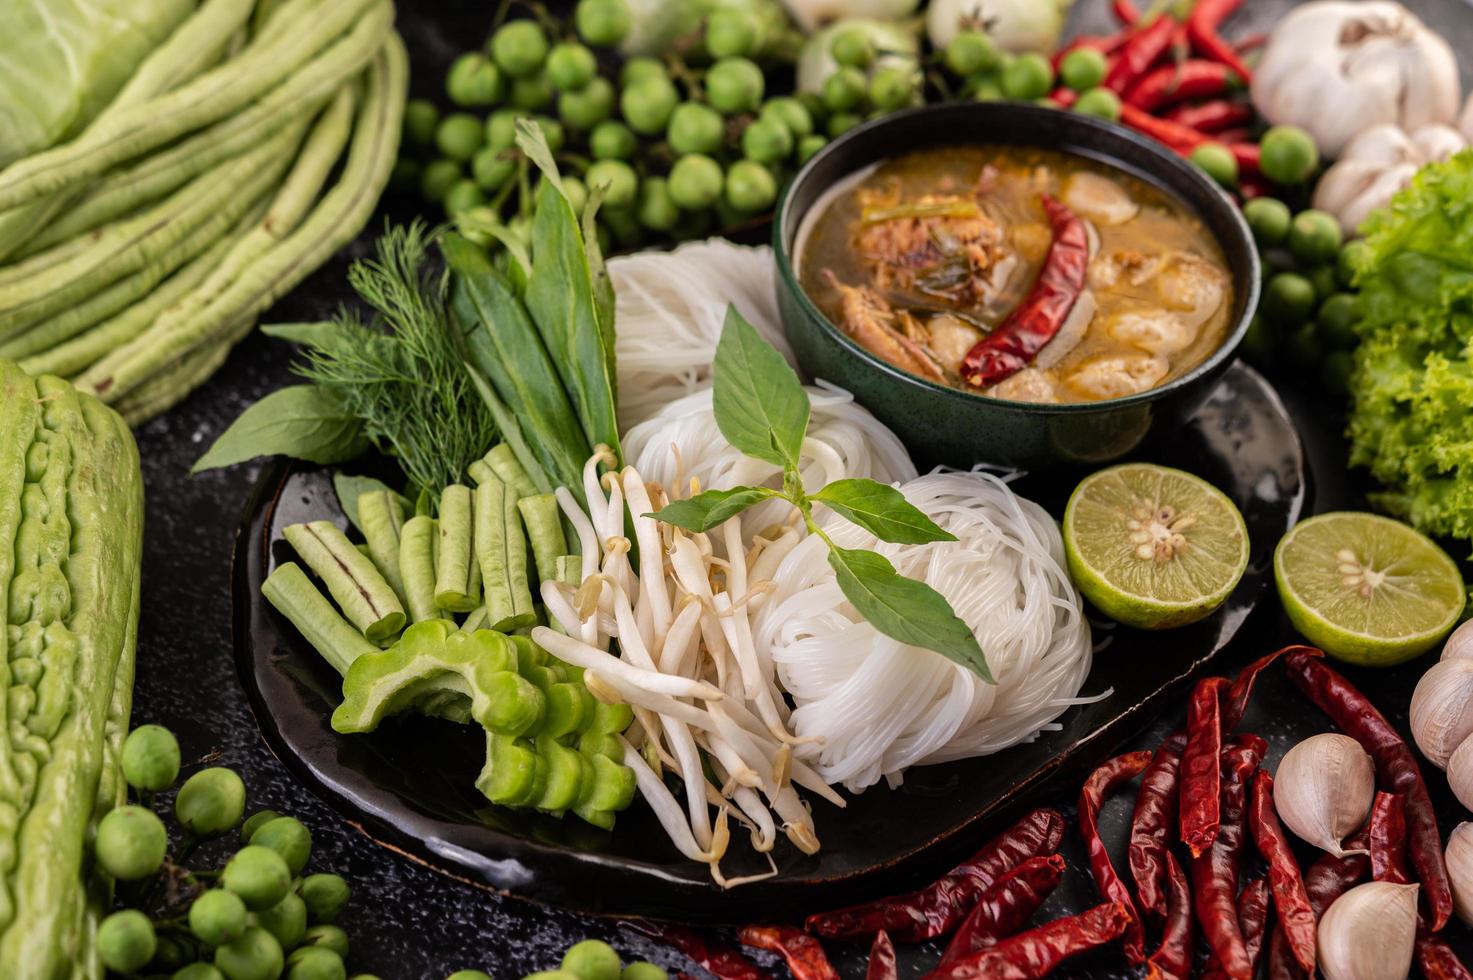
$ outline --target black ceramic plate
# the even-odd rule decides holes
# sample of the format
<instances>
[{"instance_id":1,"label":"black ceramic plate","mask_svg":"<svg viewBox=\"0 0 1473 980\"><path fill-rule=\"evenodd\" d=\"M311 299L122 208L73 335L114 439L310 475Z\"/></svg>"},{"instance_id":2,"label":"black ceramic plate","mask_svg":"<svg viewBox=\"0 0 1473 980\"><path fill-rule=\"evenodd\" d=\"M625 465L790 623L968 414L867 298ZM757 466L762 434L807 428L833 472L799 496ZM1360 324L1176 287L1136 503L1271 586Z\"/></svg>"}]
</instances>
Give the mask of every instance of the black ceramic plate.
<instances>
[{"instance_id":1,"label":"black ceramic plate","mask_svg":"<svg viewBox=\"0 0 1473 980\"><path fill-rule=\"evenodd\" d=\"M722 893L698 866L677 855L648 811L637 802L608 834L581 823L492 808L473 789L485 742L468 729L418 716L393 719L372 735L338 736L327 721L339 698L339 678L260 597L259 584L288 553L279 533L287 524L314 519L343 520L327 470L280 463L267 469L248 504L236 546L233 577L235 650L239 670L266 742L288 767L375 838L455 875L540 901L597 912L711 921L791 916L904 887L949 865L1030 801L1070 786L1117 745L1149 724L1161 702L1186 685L1231 640L1270 585L1272 547L1300 515L1306 492L1303 452L1295 429L1273 389L1249 367L1233 366L1193 421L1147 457L1193 470L1223 488L1243 511L1253 546L1247 575L1222 609L1194 627L1161 633L1098 629L1097 639L1110 638L1096 660L1084 694L1114 689L1112 697L1061 716L1061 729L994 756L910 770L901 789L872 788L841 811L820 801L813 804L823 851L810 858L779 842L778 877ZM1074 478L1026 477L1017 488L1060 515ZM736 839L724 871L735 876L762 869Z\"/></svg>"}]
</instances>

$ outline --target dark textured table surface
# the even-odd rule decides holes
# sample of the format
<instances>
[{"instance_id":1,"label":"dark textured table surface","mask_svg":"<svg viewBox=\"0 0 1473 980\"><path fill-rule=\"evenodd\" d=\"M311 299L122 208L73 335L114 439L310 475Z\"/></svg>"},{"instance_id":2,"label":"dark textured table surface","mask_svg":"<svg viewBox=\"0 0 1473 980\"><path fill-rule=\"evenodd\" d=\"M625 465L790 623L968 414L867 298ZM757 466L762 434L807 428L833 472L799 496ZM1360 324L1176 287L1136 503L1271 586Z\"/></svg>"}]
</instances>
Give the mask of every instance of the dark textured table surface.
<instances>
[{"instance_id":1,"label":"dark textured table surface","mask_svg":"<svg viewBox=\"0 0 1473 980\"><path fill-rule=\"evenodd\" d=\"M337 871L349 879L355 894L342 922L351 936L350 972L371 972L387 980L441 978L456 969L476 967L502 979L553 966L568 943L591 935L611 940L628 957L647 956L673 969L690 970L690 965L619 926L503 897L438 873L375 844L295 782L265 747L238 683L230 647L229 561L236 522L258 468L251 465L189 477L189 465L246 405L289 381L290 348L257 336L244 343L215 378L176 410L138 432L148 494L142 611L134 722L161 722L179 733L187 761L216 754L246 778L250 809L269 807L301 817L315 833L314 869ZM414 56L416 92L434 95L445 65L467 38L481 35L494 4L401 0L401 24ZM1335 509L1354 502L1353 479L1347 475L1337 424L1314 393L1281 386L1303 433L1314 465L1315 510ZM1274 761L1305 726L1326 727L1283 683L1273 676L1246 725L1275 740ZM327 315L341 298L348 259L367 251L366 239L319 271L269 314L267 320L299 320ZM1473 50L1473 15L1457 0L1423 0L1413 4L1462 51ZM1267 649L1285 631L1276 608L1262 609L1243 640L1223 657L1226 670ZM1046 907L1045 916L1075 910L1095 901L1071 832L1067 881ZM1425 664L1375 674L1377 701L1403 726L1411 687ZM1429 779L1439 804L1444 833L1465 816L1435 770ZM1288 5L1284 0L1250 0L1244 19L1263 27ZM935 949L902 950L902 976L917 976L935 959ZM1152 745L1181 720L1179 705L1139 738L1139 747ZM1106 976L1120 970L1116 956L1081 964L1075 975ZM1128 817L1128 800L1116 799L1104 811L1107 837ZM862 975L862 956L852 951L837 951L846 976ZM1079 0L1085 28L1102 17L1103 0ZM1473 952L1468 931L1455 925L1451 936L1466 958ZM1059 786L1061 806L1078 788Z\"/></svg>"}]
</instances>

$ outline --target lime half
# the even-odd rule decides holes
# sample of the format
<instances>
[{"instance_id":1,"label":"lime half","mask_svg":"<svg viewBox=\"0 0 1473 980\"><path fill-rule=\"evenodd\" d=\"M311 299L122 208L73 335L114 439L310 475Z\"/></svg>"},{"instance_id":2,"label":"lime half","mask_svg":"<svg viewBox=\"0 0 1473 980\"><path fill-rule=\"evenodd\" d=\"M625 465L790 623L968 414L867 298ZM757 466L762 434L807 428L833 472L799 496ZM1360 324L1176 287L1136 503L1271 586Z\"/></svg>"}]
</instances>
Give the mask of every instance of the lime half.
<instances>
[{"instance_id":1,"label":"lime half","mask_svg":"<svg viewBox=\"0 0 1473 980\"><path fill-rule=\"evenodd\" d=\"M1248 533L1241 515L1226 495L1203 479L1182 471L1150 464L1126 464L1099 471L1082 481L1071 496L1064 518L1064 540L1070 574L1084 595L1111 619L1142 629L1164 629L1199 621L1221 605L1240 580L1248 563Z\"/></svg>"},{"instance_id":2,"label":"lime half","mask_svg":"<svg viewBox=\"0 0 1473 980\"><path fill-rule=\"evenodd\" d=\"M1278 543L1274 561L1276 583L1285 609L1295 628L1313 643L1339 659L1362 665L1389 666L1414 658L1438 643L1458 620L1466 597L1461 575L1451 558L1429 538L1399 521L1367 513L1339 512L1316 516L1297 525Z\"/></svg>"}]
</instances>

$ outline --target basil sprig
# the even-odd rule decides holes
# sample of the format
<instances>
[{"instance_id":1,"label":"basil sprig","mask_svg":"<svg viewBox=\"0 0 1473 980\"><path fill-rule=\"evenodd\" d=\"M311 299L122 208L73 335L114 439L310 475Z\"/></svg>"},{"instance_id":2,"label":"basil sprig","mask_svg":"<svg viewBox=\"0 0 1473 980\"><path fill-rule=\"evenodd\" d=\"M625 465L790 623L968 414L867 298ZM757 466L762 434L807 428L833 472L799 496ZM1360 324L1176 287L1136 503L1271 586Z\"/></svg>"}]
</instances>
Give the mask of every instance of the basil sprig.
<instances>
[{"instance_id":1,"label":"basil sprig","mask_svg":"<svg viewBox=\"0 0 1473 980\"><path fill-rule=\"evenodd\" d=\"M872 551L838 547L813 519L814 504L822 504L885 542L912 544L957 540L891 487L869 479L840 479L809 496L803 489L798 463L810 416L810 401L800 381L784 359L734 308L729 306L714 360L713 401L716 425L730 444L745 454L784 468L783 490L748 486L706 491L672 503L650 516L693 532L706 532L754 505L773 498L786 499L799 510L809 530L829 544L828 560L845 597L877 630L902 643L932 650L968 668L987 682L993 682L985 657L971 630L956 614L945 597L927 584L901 575L887 558Z\"/></svg>"}]
</instances>

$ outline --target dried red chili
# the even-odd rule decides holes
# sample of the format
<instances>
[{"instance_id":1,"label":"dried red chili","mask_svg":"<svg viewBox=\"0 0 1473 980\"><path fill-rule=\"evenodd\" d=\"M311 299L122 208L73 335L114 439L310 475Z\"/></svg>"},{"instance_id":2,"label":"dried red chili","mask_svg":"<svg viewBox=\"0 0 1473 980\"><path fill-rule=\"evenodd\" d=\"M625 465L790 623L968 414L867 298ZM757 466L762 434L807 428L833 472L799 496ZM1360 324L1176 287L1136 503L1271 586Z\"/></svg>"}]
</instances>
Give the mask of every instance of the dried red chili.
<instances>
[{"instance_id":1,"label":"dried red chili","mask_svg":"<svg viewBox=\"0 0 1473 980\"><path fill-rule=\"evenodd\" d=\"M1030 812L964 862L921 891L810 916L804 924L808 931L825 938L848 939L867 937L885 929L895 941L916 942L948 934L960 924L976 901L1000 876L1028 858L1056 852L1064 834L1064 819L1052 809L1040 809Z\"/></svg>"},{"instance_id":2,"label":"dried red chili","mask_svg":"<svg viewBox=\"0 0 1473 980\"><path fill-rule=\"evenodd\" d=\"M1314 971L1316 960L1316 921L1297 862L1274 809L1272 776L1267 771L1260 771L1255 775L1250 811L1250 827L1259 852L1269 866L1269 881L1272 892L1278 925L1289 944L1290 951L1301 968L1306 972Z\"/></svg>"},{"instance_id":3,"label":"dried red chili","mask_svg":"<svg viewBox=\"0 0 1473 980\"><path fill-rule=\"evenodd\" d=\"M1128 887L1115 870L1098 829L1098 814L1104 799L1115 790L1140 774L1152 760L1152 752L1138 751L1110 759L1091 774L1082 788L1078 806L1079 830L1087 849L1091 874L1102 898L1119 904L1131 912L1132 920L1125 932L1123 950L1127 961L1134 966L1145 962L1144 935L1141 921Z\"/></svg>"},{"instance_id":4,"label":"dried red chili","mask_svg":"<svg viewBox=\"0 0 1473 980\"><path fill-rule=\"evenodd\" d=\"M1444 927L1452 912L1452 898L1435 812L1419 768L1407 744L1379 711L1342 675L1324 663L1316 651L1300 651L1287 657L1289 678L1347 734L1356 739L1376 763L1379 783L1386 789L1404 794L1409 859L1422 886L1421 891L1429 912L1429 926L1434 932Z\"/></svg>"},{"instance_id":5,"label":"dried red chili","mask_svg":"<svg viewBox=\"0 0 1473 980\"><path fill-rule=\"evenodd\" d=\"M1248 779L1257 768L1267 748L1263 739L1250 733L1236 738L1221 754L1221 804L1219 828L1212 846L1191 862L1191 882L1197 919L1222 969L1234 980L1251 980L1246 948L1237 920L1236 902L1243 843L1247 833L1246 804Z\"/></svg>"},{"instance_id":6,"label":"dried red chili","mask_svg":"<svg viewBox=\"0 0 1473 980\"><path fill-rule=\"evenodd\" d=\"M1345 850L1359 853L1348 853L1341 857L1325 854L1311 864L1304 874L1305 886L1312 910L1317 920L1334 901L1365 877L1369 870L1367 830L1364 828L1343 845ZM1289 951L1282 929L1275 929L1271 937L1269 951L1268 974L1271 980L1297 980L1303 976ZM1318 651L1311 651L1311 655L1318 655Z\"/></svg>"},{"instance_id":7,"label":"dried red chili","mask_svg":"<svg viewBox=\"0 0 1473 980\"><path fill-rule=\"evenodd\" d=\"M1222 719L1224 732L1230 732L1240 724L1246 713L1257 678L1269 667L1282 657L1295 652L1314 651L1311 647L1296 644L1284 647L1258 658L1238 672L1222 705Z\"/></svg>"},{"instance_id":8,"label":"dried red chili","mask_svg":"<svg viewBox=\"0 0 1473 980\"><path fill-rule=\"evenodd\" d=\"M771 980L770 974L759 967L739 951L686 927L650 920L628 920L623 924L641 934L672 947L720 980Z\"/></svg>"},{"instance_id":9,"label":"dried red chili","mask_svg":"<svg viewBox=\"0 0 1473 980\"><path fill-rule=\"evenodd\" d=\"M1046 976L1068 958L1099 947L1121 936L1131 919L1129 911L1116 903L1106 903L1078 915L1062 918L1017 935L927 975L932 980L1034 980Z\"/></svg>"},{"instance_id":10,"label":"dried red chili","mask_svg":"<svg viewBox=\"0 0 1473 980\"><path fill-rule=\"evenodd\" d=\"M1028 366L1042 349L1058 332L1069 315L1084 288L1089 257L1088 235L1085 224L1068 208L1048 195L1043 195L1042 203L1052 229L1053 239L1042 268L1027 296L994 330L972 347L963 360L960 373L970 385L985 387L1003 380Z\"/></svg>"},{"instance_id":11,"label":"dried red chili","mask_svg":"<svg viewBox=\"0 0 1473 980\"><path fill-rule=\"evenodd\" d=\"M1367 827L1367 835L1371 875L1374 880L1403 884L1409 881L1406 865L1406 826L1404 797L1398 794L1377 791Z\"/></svg>"},{"instance_id":12,"label":"dried red chili","mask_svg":"<svg viewBox=\"0 0 1473 980\"><path fill-rule=\"evenodd\" d=\"M1234 46L1223 39L1219 32L1220 25L1240 6L1242 0L1197 0L1186 20L1186 33L1192 47L1199 55L1220 63L1230 68L1245 80L1251 80L1251 70L1238 53Z\"/></svg>"},{"instance_id":13,"label":"dried red chili","mask_svg":"<svg viewBox=\"0 0 1473 980\"><path fill-rule=\"evenodd\" d=\"M1436 935L1427 931L1419 926L1415 946L1415 959L1425 980L1473 980L1473 974L1467 969L1448 944Z\"/></svg>"},{"instance_id":14,"label":"dried red chili","mask_svg":"<svg viewBox=\"0 0 1473 980\"><path fill-rule=\"evenodd\" d=\"M1244 87L1243 77L1226 66L1217 62L1193 59L1174 65L1166 65L1146 73L1127 92L1124 99L1131 105L1152 112L1168 105L1190 100L1212 98L1240 90Z\"/></svg>"},{"instance_id":15,"label":"dried red chili","mask_svg":"<svg viewBox=\"0 0 1473 980\"><path fill-rule=\"evenodd\" d=\"M1201 133L1215 135L1248 126L1255 119L1256 113L1249 103L1225 99L1218 99L1199 104L1178 106L1163 114L1165 120L1193 129Z\"/></svg>"},{"instance_id":16,"label":"dried red chili","mask_svg":"<svg viewBox=\"0 0 1473 980\"><path fill-rule=\"evenodd\" d=\"M1169 51L1178 26L1176 21L1169 16L1161 15L1147 25L1139 27L1120 50L1118 60L1108 71L1103 86L1123 95Z\"/></svg>"},{"instance_id":17,"label":"dried red chili","mask_svg":"<svg viewBox=\"0 0 1473 980\"><path fill-rule=\"evenodd\" d=\"M1222 731L1220 720L1220 697L1229 684L1224 677L1210 677L1198 682L1191 695L1188 710L1187 739L1181 762L1179 814L1180 837L1195 858L1212 846L1219 831L1221 775Z\"/></svg>"},{"instance_id":18,"label":"dried red chili","mask_svg":"<svg viewBox=\"0 0 1473 980\"><path fill-rule=\"evenodd\" d=\"M1255 970L1267 937L1270 900L1270 887L1267 877L1258 877L1245 886L1239 894L1237 904L1237 918L1250 968ZM1210 958L1201 980L1224 980L1227 975L1215 958Z\"/></svg>"},{"instance_id":19,"label":"dried red chili","mask_svg":"<svg viewBox=\"0 0 1473 980\"><path fill-rule=\"evenodd\" d=\"M1020 931L1061 881L1066 865L1061 855L1053 854L1028 859L1006 873L987 889L954 934L938 965L939 970Z\"/></svg>"},{"instance_id":20,"label":"dried red chili","mask_svg":"<svg viewBox=\"0 0 1473 980\"><path fill-rule=\"evenodd\" d=\"M1168 914L1160 945L1147 962L1147 980L1186 980L1190 979L1194 947L1194 921L1190 888L1185 874L1175 856L1169 850L1164 854L1169 887Z\"/></svg>"},{"instance_id":21,"label":"dried red chili","mask_svg":"<svg viewBox=\"0 0 1473 980\"><path fill-rule=\"evenodd\" d=\"M1167 857L1171 830L1176 824L1178 790L1181 756L1187 740L1185 733L1179 732L1168 737L1158 749L1143 774L1133 813L1128 850L1128 861L1136 886L1140 909L1143 916L1158 925L1166 919L1168 912L1167 888L1168 884Z\"/></svg>"},{"instance_id":22,"label":"dried red chili","mask_svg":"<svg viewBox=\"0 0 1473 980\"><path fill-rule=\"evenodd\" d=\"M866 980L898 980L898 966L895 948L887 932L881 930L876 935L872 945L866 972Z\"/></svg>"},{"instance_id":23,"label":"dried red chili","mask_svg":"<svg viewBox=\"0 0 1473 980\"><path fill-rule=\"evenodd\" d=\"M754 925L741 928L738 938L742 944L776 953L783 957L795 980L840 980L839 974L831 964L818 940L794 927L779 925Z\"/></svg>"}]
</instances>

